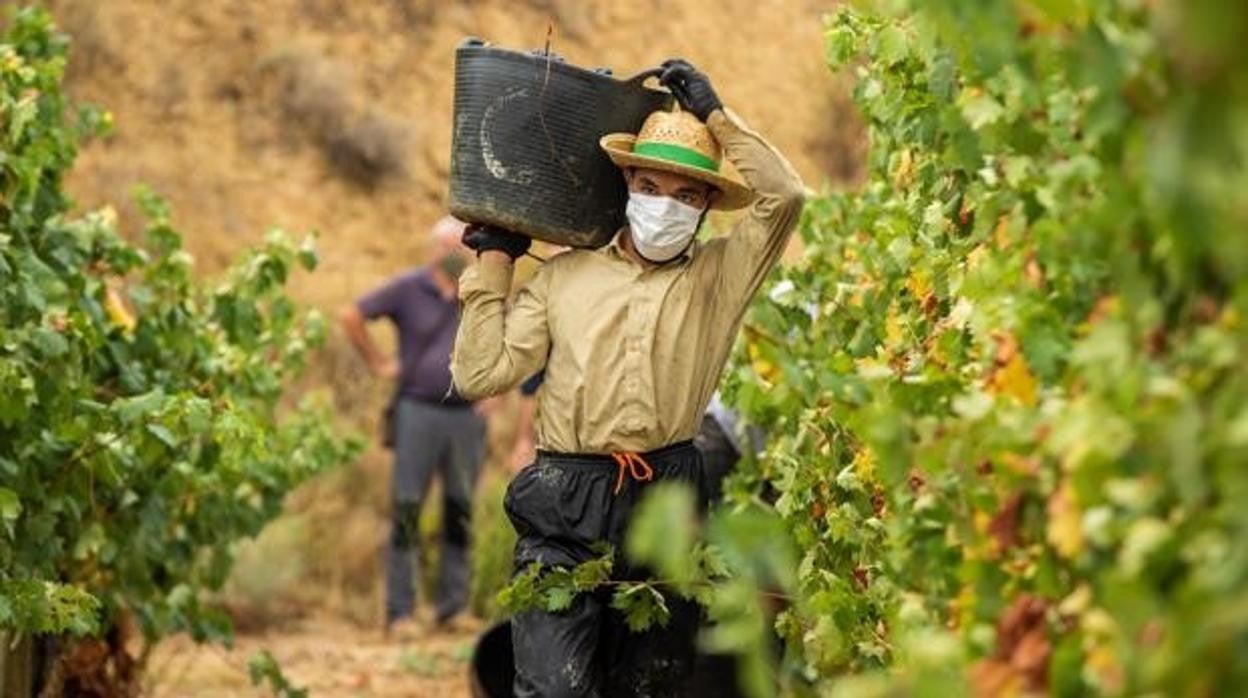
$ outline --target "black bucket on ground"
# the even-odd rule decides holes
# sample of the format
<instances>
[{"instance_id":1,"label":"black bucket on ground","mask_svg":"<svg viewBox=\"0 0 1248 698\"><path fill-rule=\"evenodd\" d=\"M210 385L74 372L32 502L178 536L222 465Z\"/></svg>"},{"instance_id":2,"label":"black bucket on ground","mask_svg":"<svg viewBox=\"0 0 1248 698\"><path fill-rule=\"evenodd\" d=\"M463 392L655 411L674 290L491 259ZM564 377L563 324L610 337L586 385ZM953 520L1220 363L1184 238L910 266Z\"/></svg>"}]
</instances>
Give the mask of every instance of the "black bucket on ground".
<instances>
[{"instance_id":1,"label":"black bucket on ground","mask_svg":"<svg viewBox=\"0 0 1248 698\"><path fill-rule=\"evenodd\" d=\"M510 621L503 621L492 626L479 637L473 652L470 671L472 694L474 698L511 698L514 676L514 658L512 646Z\"/></svg>"},{"instance_id":2,"label":"black bucket on ground","mask_svg":"<svg viewBox=\"0 0 1248 698\"><path fill-rule=\"evenodd\" d=\"M657 72L652 70L622 81L612 77L607 70L589 70L570 65L550 54L518 52L491 46L477 39L468 39L457 49L449 204L450 212L465 221L493 224L553 243L578 247L599 247L610 241L623 222L628 190L619 171L598 145L599 139L610 132L637 132L650 112L670 107L671 94L646 87L643 82Z\"/></svg>"},{"instance_id":3,"label":"black bucket on ground","mask_svg":"<svg viewBox=\"0 0 1248 698\"><path fill-rule=\"evenodd\" d=\"M503 621L494 625L481 635L474 649L471 665L471 686L473 698L513 698L514 662L510 621ZM737 684L737 660L733 655L701 654L697 659L689 693L693 698L738 698L743 696Z\"/></svg>"}]
</instances>

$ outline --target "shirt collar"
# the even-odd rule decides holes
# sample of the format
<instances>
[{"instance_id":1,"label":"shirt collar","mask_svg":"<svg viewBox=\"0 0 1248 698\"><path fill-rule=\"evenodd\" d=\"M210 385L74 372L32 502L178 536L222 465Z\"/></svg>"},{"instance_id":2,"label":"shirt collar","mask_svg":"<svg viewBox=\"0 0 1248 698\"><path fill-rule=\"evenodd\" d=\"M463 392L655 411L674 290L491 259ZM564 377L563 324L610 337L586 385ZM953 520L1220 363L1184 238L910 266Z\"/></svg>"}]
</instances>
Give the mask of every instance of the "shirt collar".
<instances>
[{"instance_id":1,"label":"shirt collar","mask_svg":"<svg viewBox=\"0 0 1248 698\"><path fill-rule=\"evenodd\" d=\"M435 297L438 301L448 302L442 294L441 290L435 282L433 278L433 269L431 265L426 265L417 269L416 280L418 288L428 295ZM457 304L453 299L450 304Z\"/></svg>"},{"instance_id":2,"label":"shirt collar","mask_svg":"<svg viewBox=\"0 0 1248 698\"><path fill-rule=\"evenodd\" d=\"M417 270L416 277L418 285L424 290L428 291L437 292L438 289L432 277L432 265L426 265L421 267Z\"/></svg>"},{"instance_id":3,"label":"shirt collar","mask_svg":"<svg viewBox=\"0 0 1248 698\"><path fill-rule=\"evenodd\" d=\"M637 263L626 254L621 245L622 234L627 230L627 226L622 226L607 247L607 253L615 258L631 264ZM673 265L682 266L690 261L702 243L696 237L692 243L685 252L675 259L660 265L646 265L651 269L657 269Z\"/></svg>"}]
</instances>

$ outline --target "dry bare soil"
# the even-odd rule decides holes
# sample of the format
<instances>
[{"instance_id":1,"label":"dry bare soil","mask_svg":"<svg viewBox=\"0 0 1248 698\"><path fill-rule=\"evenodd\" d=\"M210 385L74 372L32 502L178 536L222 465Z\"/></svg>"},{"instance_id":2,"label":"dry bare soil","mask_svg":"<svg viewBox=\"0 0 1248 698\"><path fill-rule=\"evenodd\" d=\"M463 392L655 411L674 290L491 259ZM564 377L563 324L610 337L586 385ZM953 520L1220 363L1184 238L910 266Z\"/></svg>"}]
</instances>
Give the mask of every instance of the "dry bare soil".
<instances>
[{"instance_id":1,"label":"dry bare soil","mask_svg":"<svg viewBox=\"0 0 1248 698\"><path fill-rule=\"evenodd\" d=\"M470 695L467 678L471 646L479 624L472 624L458 630L406 642L384 640L379 633L362 630L337 618L324 617L304 620L287 629L242 636L232 650L213 645L197 646L183 635L162 643L150 660L146 693L153 698L235 698L273 695L269 690L252 686L248 677L247 660L260 650L268 650L280 664L286 677L295 685L308 689L313 697L357 696L363 698L433 697L442 698L466 698Z\"/></svg>"}]
</instances>

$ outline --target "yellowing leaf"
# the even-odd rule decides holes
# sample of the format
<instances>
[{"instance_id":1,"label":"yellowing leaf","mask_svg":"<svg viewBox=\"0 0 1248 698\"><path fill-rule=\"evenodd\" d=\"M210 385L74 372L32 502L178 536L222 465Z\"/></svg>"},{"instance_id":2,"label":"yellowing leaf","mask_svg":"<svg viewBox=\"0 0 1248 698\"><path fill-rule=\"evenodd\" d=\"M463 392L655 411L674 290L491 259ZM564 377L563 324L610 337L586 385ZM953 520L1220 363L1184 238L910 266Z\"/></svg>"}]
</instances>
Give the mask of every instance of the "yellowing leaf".
<instances>
[{"instance_id":1,"label":"yellowing leaf","mask_svg":"<svg viewBox=\"0 0 1248 698\"><path fill-rule=\"evenodd\" d=\"M1046 33L1058 32L1067 24L1082 27L1088 23L1089 11L1085 0L1024 0L1015 4L1026 26L1033 32Z\"/></svg>"},{"instance_id":2,"label":"yellowing leaf","mask_svg":"<svg viewBox=\"0 0 1248 698\"><path fill-rule=\"evenodd\" d=\"M988 381L987 389L997 394L1010 396L1025 406L1033 406L1037 403L1038 387L1037 382L1024 356L1020 350L1017 339L1009 333L1000 332L993 334L997 341L997 349L995 358L996 368Z\"/></svg>"},{"instance_id":3,"label":"yellowing leaf","mask_svg":"<svg viewBox=\"0 0 1248 698\"><path fill-rule=\"evenodd\" d=\"M1025 359L1021 354L1017 354L1004 366L995 372L990 382L990 389L999 394L1009 395L1024 405L1031 406L1036 404L1037 398L1037 383Z\"/></svg>"},{"instance_id":4,"label":"yellowing leaf","mask_svg":"<svg viewBox=\"0 0 1248 698\"><path fill-rule=\"evenodd\" d=\"M1082 513L1069 482L1064 482L1050 498L1047 507L1049 518L1046 534L1046 539L1060 555L1068 559L1076 557L1083 551L1085 542L1082 527Z\"/></svg>"},{"instance_id":5,"label":"yellowing leaf","mask_svg":"<svg viewBox=\"0 0 1248 698\"><path fill-rule=\"evenodd\" d=\"M1230 330L1234 330L1238 329L1240 322L1240 315L1236 309L1227 304L1222 310L1219 316L1218 321L1219 325L1225 329Z\"/></svg>"},{"instance_id":6,"label":"yellowing leaf","mask_svg":"<svg viewBox=\"0 0 1248 698\"><path fill-rule=\"evenodd\" d=\"M885 320L885 333L886 345L891 349L898 348L905 343L906 337L905 327L896 303L895 302L890 305L888 313Z\"/></svg>"},{"instance_id":7,"label":"yellowing leaf","mask_svg":"<svg viewBox=\"0 0 1248 698\"><path fill-rule=\"evenodd\" d=\"M932 284L927 274L920 270L911 273L906 280L906 286L912 294L914 298L921 301L933 292Z\"/></svg>"},{"instance_id":8,"label":"yellowing leaf","mask_svg":"<svg viewBox=\"0 0 1248 698\"><path fill-rule=\"evenodd\" d=\"M1012 452L1001 453L1001 462L1011 470L1016 473L1024 476L1032 476L1038 473L1041 467L1039 459L1033 456L1025 456Z\"/></svg>"},{"instance_id":9,"label":"yellowing leaf","mask_svg":"<svg viewBox=\"0 0 1248 698\"><path fill-rule=\"evenodd\" d=\"M855 361L855 365L859 376L869 380L875 380L891 378L893 375L893 370L888 364L873 357L865 357Z\"/></svg>"},{"instance_id":10,"label":"yellowing leaf","mask_svg":"<svg viewBox=\"0 0 1248 698\"><path fill-rule=\"evenodd\" d=\"M863 447L855 453L852 463L855 473L861 481L868 482L873 480L876 468L876 459L874 454L868 447Z\"/></svg>"},{"instance_id":11,"label":"yellowing leaf","mask_svg":"<svg viewBox=\"0 0 1248 698\"><path fill-rule=\"evenodd\" d=\"M913 161L913 157L910 149L902 149L895 157L893 164L893 181L895 186L899 188L903 188L910 184L913 179L914 168Z\"/></svg>"},{"instance_id":12,"label":"yellowing leaf","mask_svg":"<svg viewBox=\"0 0 1248 698\"><path fill-rule=\"evenodd\" d=\"M1125 681L1124 670L1110 646L1104 642L1094 646L1086 653L1084 673L1089 682L1101 689L1104 694L1111 695L1117 695L1121 693Z\"/></svg>"},{"instance_id":13,"label":"yellowing leaf","mask_svg":"<svg viewBox=\"0 0 1248 698\"><path fill-rule=\"evenodd\" d=\"M972 584L963 583L957 594L949 603L949 616L952 629L973 624L975 620L975 609L979 598Z\"/></svg>"},{"instance_id":14,"label":"yellowing leaf","mask_svg":"<svg viewBox=\"0 0 1248 698\"><path fill-rule=\"evenodd\" d=\"M1011 223L1011 219L1009 215L1001 215L998 219L993 231L993 239L995 244L998 249L1005 249L1009 247L1011 238L1010 231Z\"/></svg>"},{"instance_id":15,"label":"yellowing leaf","mask_svg":"<svg viewBox=\"0 0 1248 698\"><path fill-rule=\"evenodd\" d=\"M984 243L980 243L967 254L966 265L968 269L974 269L981 263L988 253L988 248Z\"/></svg>"},{"instance_id":16,"label":"yellowing leaf","mask_svg":"<svg viewBox=\"0 0 1248 698\"><path fill-rule=\"evenodd\" d=\"M117 326L131 333L137 325L137 320L118 291L109 286L106 290L104 306L109 319Z\"/></svg>"},{"instance_id":17,"label":"yellowing leaf","mask_svg":"<svg viewBox=\"0 0 1248 698\"><path fill-rule=\"evenodd\" d=\"M1121 309L1121 303L1119 297L1112 295L1108 295L1100 298L1095 302L1093 309L1086 320L1085 327L1091 327L1109 317L1119 317Z\"/></svg>"},{"instance_id":18,"label":"yellowing leaf","mask_svg":"<svg viewBox=\"0 0 1248 698\"><path fill-rule=\"evenodd\" d=\"M1064 616L1077 617L1084 613L1090 606L1092 599L1092 593L1091 589L1087 583L1082 583L1060 603L1058 609Z\"/></svg>"},{"instance_id":19,"label":"yellowing leaf","mask_svg":"<svg viewBox=\"0 0 1248 698\"><path fill-rule=\"evenodd\" d=\"M987 535L992 521L991 515L983 510L976 509L973 513L973 525L976 532L981 535Z\"/></svg>"},{"instance_id":20,"label":"yellowing leaf","mask_svg":"<svg viewBox=\"0 0 1248 698\"><path fill-rule=\"evenodd\" d=\"M746 344L747 353L754 371L758 376L769 383L774 384L780 377L780 370L776 364L764 357L761 350L756 342L751 341Z\"/></svg>"},{"instance_id":21,"label":"yellowing leaf","mask_svg":"<svg viewBox=\"0 0 1248 698\"><path fill-rule=\"evenodd\" d=\"M776 383L780 375L780 369L773 363L764 359L753 361L752 365L756 373L765 381L772 384Z\"/></svg>"}]
</instances>

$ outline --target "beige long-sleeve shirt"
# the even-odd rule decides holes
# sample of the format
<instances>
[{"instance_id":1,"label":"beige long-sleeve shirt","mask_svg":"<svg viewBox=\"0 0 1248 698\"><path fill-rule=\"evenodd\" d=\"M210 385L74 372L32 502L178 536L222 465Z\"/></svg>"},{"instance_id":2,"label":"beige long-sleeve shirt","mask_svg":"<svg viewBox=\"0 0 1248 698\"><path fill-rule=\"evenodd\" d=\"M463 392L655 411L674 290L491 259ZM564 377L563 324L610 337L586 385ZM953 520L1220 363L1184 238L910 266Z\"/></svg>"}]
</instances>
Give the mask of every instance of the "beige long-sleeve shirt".
<instances>
[{"instance_id":1,"label":"beige long-sleeve shirt","mask_svg":"<svg viewBox=\"0 0 1248 698\"><path fill-rule=\"evenodd\" d=\"M598 250L575 250L552 257L518 290L509 308L506 300L512 281L512 264L475 264L462 275L459 294L464 305L450 369L459 394L471 399L506 392L545 366L547 375L538 395L537 445L544 450L569 453L643 452L693 437L723 370L747 304L783 251L801 211L804 187L794 169L777 151L728 109L712 113L707 123L727 157L757 194L753 204L728 234L696 246L680 260L658 266L634 262L614 243Z\"/></svg>"}]
</instances>

